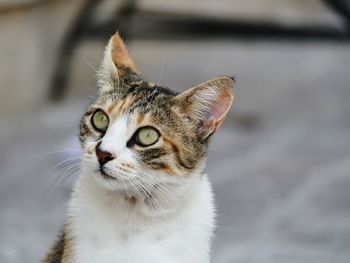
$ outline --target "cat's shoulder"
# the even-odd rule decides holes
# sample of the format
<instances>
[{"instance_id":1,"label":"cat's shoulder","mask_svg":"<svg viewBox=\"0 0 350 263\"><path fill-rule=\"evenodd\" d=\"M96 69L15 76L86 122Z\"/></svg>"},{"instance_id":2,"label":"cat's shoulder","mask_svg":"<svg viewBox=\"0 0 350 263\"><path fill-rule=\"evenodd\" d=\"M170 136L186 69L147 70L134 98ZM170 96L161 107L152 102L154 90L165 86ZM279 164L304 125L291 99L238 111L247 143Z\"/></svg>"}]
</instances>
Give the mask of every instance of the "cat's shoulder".
<instances>
[{"instance_id":1,"label":"cat's shoulder","mask_svg":"<svg viewBox=\"0 0 350 263\"><path fill-rule=\"evenodd\" d=\"M64 227L57 236L57 237L46 256L42 262L43 263L70 263L69 258L69 256L71 248L71 239L70 239L68 234L67 233L66 227Z\"/></svg>"}]
</instances>

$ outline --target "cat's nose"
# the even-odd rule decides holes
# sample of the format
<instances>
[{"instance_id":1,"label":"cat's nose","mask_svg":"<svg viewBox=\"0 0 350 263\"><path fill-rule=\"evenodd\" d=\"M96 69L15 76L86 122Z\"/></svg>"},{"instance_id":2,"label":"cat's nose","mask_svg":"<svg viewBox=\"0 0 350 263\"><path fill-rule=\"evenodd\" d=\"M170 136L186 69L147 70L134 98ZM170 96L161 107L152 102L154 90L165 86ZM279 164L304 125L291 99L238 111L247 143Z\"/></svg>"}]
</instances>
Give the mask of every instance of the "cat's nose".
<instances>
[{"instance_id":1,"label":"cat's nose","mask_svg":"<svg viewBox=\"0 0 350 263\"><path fill-rule=\"evenodd\" d=\"M96 154L99 162L101 166L110 161L116 158L115 157L114 155L109 152L101 150L100 147L100 145L99 144L96 148Z\"/></svg>"}]
</instances>

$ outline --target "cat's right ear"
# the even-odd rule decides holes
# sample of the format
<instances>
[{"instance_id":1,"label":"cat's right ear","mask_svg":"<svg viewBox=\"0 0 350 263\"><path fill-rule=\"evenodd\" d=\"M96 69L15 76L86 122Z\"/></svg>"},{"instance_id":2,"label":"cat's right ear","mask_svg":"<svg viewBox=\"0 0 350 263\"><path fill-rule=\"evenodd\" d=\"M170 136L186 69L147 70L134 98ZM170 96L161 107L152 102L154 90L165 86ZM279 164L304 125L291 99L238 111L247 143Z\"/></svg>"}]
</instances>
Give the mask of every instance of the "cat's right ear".
<instances>
[{"instance_id":1,"label":"cat's right ear","mask_svg":"<svg viewBox=\"0 0 350 263\"><path fill-rule=\"evenodd\" d=\"M130 56L127 49L118 32L116 32L110 39L104 53L103 61L98 73L98 81L99 91L102 93L110 90L114 88L121 80L127 76L138 75L138 72L133 61Z\"/></svg>"}]
</instances>

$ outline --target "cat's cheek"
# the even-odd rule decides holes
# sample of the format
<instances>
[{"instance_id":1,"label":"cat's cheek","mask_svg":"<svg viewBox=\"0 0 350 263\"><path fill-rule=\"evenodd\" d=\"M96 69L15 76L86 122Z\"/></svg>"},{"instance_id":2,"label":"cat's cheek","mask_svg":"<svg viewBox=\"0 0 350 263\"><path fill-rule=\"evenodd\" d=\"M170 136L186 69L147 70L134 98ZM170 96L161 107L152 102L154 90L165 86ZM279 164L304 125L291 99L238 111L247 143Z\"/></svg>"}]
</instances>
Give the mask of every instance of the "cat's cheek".
<instances>
[{"instance_id":1,"label":"cat's cheek","mask_svg":"<svg viewBox=\"0 0 350 263\"><path fill-rule=\"evenodd\" d=\"M153 170L152 171L155 175L160 174L158 173L165 174L171 176L176 176L180 173L177 170L177 169L170 165L165 162L157 161L159 162L153 162L148 165L149 169Z\"/></svg>"}]
</instances>

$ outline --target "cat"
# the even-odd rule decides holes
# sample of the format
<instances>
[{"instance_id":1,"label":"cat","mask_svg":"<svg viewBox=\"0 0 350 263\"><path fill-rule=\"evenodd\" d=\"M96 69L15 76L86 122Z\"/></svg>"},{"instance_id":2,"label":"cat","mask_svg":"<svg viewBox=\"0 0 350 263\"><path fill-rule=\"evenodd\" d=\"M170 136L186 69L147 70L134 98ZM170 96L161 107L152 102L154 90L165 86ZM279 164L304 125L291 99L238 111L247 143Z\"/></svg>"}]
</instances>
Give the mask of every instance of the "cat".
<instances>
[{"instance_id":1,"label":"cat","mask_svg":"<svg viewBox=\"0 0 350 263\"><path fill-rule=\"evenodd\" d=\"M210 259L210 243L215 223L215 213L212 190L207 175L203 174L210 137L218 130L231 106L233 99L232 89L235 83L232 77L217 77L181 93L177 93L168 89L146 81L141 78L120 36L117 32L109 40L98 76L98 98L87 109L81 120L80 131L80 143L83 150L82 171L78 181L75 185L64 227L43 262L50 263L208 263Z\"/></svg>"}]
</instances>

